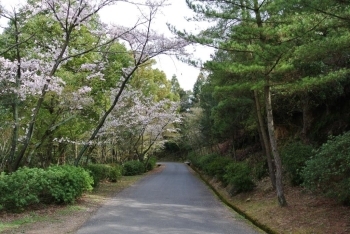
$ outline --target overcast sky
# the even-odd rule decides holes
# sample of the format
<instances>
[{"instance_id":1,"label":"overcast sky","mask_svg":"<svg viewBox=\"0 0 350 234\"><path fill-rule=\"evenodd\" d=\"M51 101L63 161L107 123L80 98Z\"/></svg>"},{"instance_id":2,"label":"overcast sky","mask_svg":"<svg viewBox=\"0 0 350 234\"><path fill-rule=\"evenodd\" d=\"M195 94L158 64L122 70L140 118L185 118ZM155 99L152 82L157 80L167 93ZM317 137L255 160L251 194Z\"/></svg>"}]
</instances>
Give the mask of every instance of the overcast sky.
<instances>
[{"instance_id":1,"label":"overcast sky","mask_svg":"<svg viewBox=\"0 0 350 234\"><path fill-rule=\"evenodd\" d=\"M191 22L187 22L185 18L190 16L194 13L187 7L185 0L168 0L169 5L164 7L161 12L157 15L155 23L152 27L155 30L167 36L173 36L165 24L169 23L175 26L179 29L185 29L188 31L198 31L206 25ZM179 61L175 57L171 56L161 55L156 58L157 63L156 67L164 71L169 79L175 74L177 77L182 88L186 90L192 90L194 83L195 83L199 73L199 69L193 67ZM121 25L132 26L137 20L139 13L132 5L124 3L118 3L118 5L105 8L100 12L101 19L107 23L113 23ZM213 53L213 49L201 46L197 46L194 48L189 48L195 58L200 58L203 62L209 59L211 53Z\"/></svg>"},{"instance_id":2,"label":"overcast sky","mask_svg":"<svg viewBox=\"0 0 350 234\"><path fill-rule=\"evenodd\" d=\"M171 32L167 28L166 23L169 23L175 26L179 29L185 29L188 31L198 31L204 25L199 25L194 23L190 23L185 20L185 17L191 16L192 12L187 6L185 0L168 0L169 6L164 7L156 19L153 29L166 35L171 36ZM199 70L193 67L179 61L175 57L162 55L155 58L157 62L156 68L164 71L169 79L175 74L177 77L182 88L186 90L192 90L194 84L199 74ZM139 13L132 5L121 2L114 6L105 7L100 13L101 20L107 23L112 23L120 25L130 26L137 21ZM213 50L209 48L206 48L198 45L195 49L189 49L189 51L193 52L194 57L199 58L203 61L208 60ZM0 0L2 5L11 6L15 6L24 0Z\"/></svg>"}]
</instances>

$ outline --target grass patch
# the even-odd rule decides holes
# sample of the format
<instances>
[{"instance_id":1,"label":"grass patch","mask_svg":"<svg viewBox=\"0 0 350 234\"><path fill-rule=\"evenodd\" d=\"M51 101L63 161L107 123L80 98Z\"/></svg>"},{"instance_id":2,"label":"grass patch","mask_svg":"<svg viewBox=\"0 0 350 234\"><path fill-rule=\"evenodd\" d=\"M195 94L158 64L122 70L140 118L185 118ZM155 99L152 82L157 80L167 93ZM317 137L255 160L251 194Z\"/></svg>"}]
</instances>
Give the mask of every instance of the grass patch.
<instances>
[{"instance_id":1,"label":"grass patch","mask_svg":"<svg viewBox=\"0 0 350 234\"><path fill-rule=\"evenodd\" d=\"M57 211L57 214L60 215L68 215L72 213L73 212L77 212L86 210L88 208L78 205L69 205L69 206L61 210Z\"/></svg>"},{"instance_id":2,"label":"grass patch","mask_svg":"<svg viewBox=\"0 0 350 234\"><path fill-rule=\"evenodd\" d=\"M39 215L34 212L32 212L30 213L17 219L7 222L0 221L0 232L2 232L6 230L16 229L22 226L23 225L33 223L40 221L44 221L49 220L49 218Z\"/></svg>"}]
</instances>

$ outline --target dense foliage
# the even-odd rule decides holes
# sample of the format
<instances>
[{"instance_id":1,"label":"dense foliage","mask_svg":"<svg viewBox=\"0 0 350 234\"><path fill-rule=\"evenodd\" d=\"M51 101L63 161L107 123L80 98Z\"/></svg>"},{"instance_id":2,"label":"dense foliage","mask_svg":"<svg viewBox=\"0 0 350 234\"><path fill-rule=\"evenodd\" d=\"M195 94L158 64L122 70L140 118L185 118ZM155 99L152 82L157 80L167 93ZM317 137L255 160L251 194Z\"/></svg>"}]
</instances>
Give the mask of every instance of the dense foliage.
<instances>
[{"instance_id":1,"label":"dense foliage","mask_svg":"<svg viewBox=\"0 0 350 234\"><path fill-rule=\"evenodd\" d=\"M123 164L123 175L127 176L138 175L143 174L145 171L145 165L141 162L137 160L130 160L132 161L128 161Z\"/></svg>"},{"instance_id":2,"label":"dense foliage","mask_svg":"<svg viewBox=\"0 0 350 234\"><path fill-rule=\"evenodd\" d=\"M302 172L304 180L304 186L310 190L318 192L335 199L345 204L350 205L350 132L345 133L336 137L332 137L316 151L315 156L306 162L306 165Z\"/></svg>"},{"instance_id":3,"label":"dense foliage","mask_svg":"<svg viewBox=\"0 0 350 234\"><path fill-rule=\"evenodd\" d=\"M197 15L191 20L211 22L209 28L204 28L196 35L170 27L178 37L169 39L150 30L160 6L152 1L134 3L144 17L134 28L107 26L99 20L98 12L103 8L118 1L103 0L91 1L72 1L67 5L65 0L31 0L19 8L10 10L0 5L0 17L8 19L8 24L0 34L0 152L0 172L14 172L10 174L2 173L0 181L2 209L18 209L42 201L71 202L85 190L89 189L89 176L79 168L49 166L63 164L78 165L84 162L96 185L102 180L118 181L119 176L140 174L154 167L156 160L150 156L170 153L179 158L192 151L191 162L205 173L233 186L237 193L253 189L252 175L259 179L268 172L281 206L286 205L283 186L288 178L293 185L299 185L349 204L349 165L347 140L350 127L350 46L350 6L347 1L329 0L319 1L283 0L187 0L187 5ZM191 42L216 48L209 61L204 64L192 91L182 91L175 75L170 82L162 71L153 68L155 56L164 53L183 54L183 48ZM24 165L49 169L39 169L19 168ZM72 179L76 173L76 184ZM12 198L6 193L12 191Z\"/></svg>"},{"instance_id":4,"label":"dense foliage","mask_svg":"<svg viewBox=\"0 0 350 234\"><path fill-rule=\"evenodd\" d=\"M178 89L172 89L172 84L163 72L152 67L155 63L154 56L165 53L181 54L186 43L183 39L167 38L152 30L153 20L162 4L156 4L152 1L142 1L130 4L143 13L143 19L133 28L102 23L98 14L104 7L119 3L111 0L81 1L71 0L68 5L66 0L25 1L20 7L10 8L5 3L0 5L0 17L7 20L8 24L0 34L0 130L4 133L0 137L0 171L16 171L20 166L39 167L47 167L52 164L72 164L79 165L83 160L87 163L120 163L131 158L136 154L140 162L162 147L165 141L166 131L176 133L173 123L180 121L177 114L180 98Z\"/></svg>"},{"instance_id":5,"label":"dense foliage","mask_svg":"<svg viewBox=\"0 0 350 234\"><path fill-rule=\"evenodd\" d=\"M226 166L224 178L227 183L233 185L233 187L230 192L234 195L238 193L243 192L251 191L254 187L255 186L250 174L251 174L251 172L248 164L244 162L232 162Z\"/></svg>"},{"instance_id":6,"label":"dense foliage","mask_svg":"<svg viewBox=\"0 0 350 234\"><path fill-rule=\"evenodd\" d=\"M191 164L195 167L199 169L204 173L209 176L214 177L224 185L230 185L231 187L230 192L232 196L238 193L250 191L254 188L255 184L254 185L252 174L252 170L246 162L237 162L232 159L215 154L210 154L201 156L194 153L191 153L189 157Z\"/></svg>"},{"instance_id":7,"label":"dense foliage","mask_svg":"<svg viewBox=\"0 0 350 234\"><path fill-rule=\"evenodd\" d=\"M95 164L88 164L88 165L84 167L89 172L92 177L94 181L94 187L97 187L101 181L107 180L111 182L116 182L121 178L122 174L122 167L119 165L96 164Z\"/></svg>"},{"instance_id":8,"label":"dense foliage","mask_svg":"<svg viewBox=\"0 0 350 234\"><path fill-rule=\"evenodd\" d=\"M80 167L66 166L53 166L45 170L38 168L30 168L24 167L10 174L1 173L0 178L0 209L11 210L21 210L31 205L42 203L72 203L86 191L92 190L93 180L87 171Z\"/></svg>"},{"instance_id":9,"label":"dense foliage","mask_svg":"<svg viewBox=\"0 0 350 234\"><path fill-rule=\"evenodd\" d=\"M150 157L146 162L146 167L145 165L146 171L150 171L154 169L156 166L157 162L157 158L155 157Z\"/></svg>"},{"instance_id":10,"label":"dense foliage","mask_svg":"<svg viewBox=\"0 0 350 234\"><path fill-rule=\"evenodd\" d=\"M312 146L303 144L300 142L295 142L285 145L281 150L281 155L283 164L287 174L287 176L292 184L293 185L298 185L302 184L303 181L302 170L305 166L306 161L308 161L314 155Z\"/></svg>"},{"instance_id":11,"label":"dense foliage","mask_svg":"<svg viewBox=\"0 0 350 234\"><path fill-rule=\"evenodd\" d=\"M349 30L350 8L347 1L328 0L322 1L313 0L309 1L293 0L289 1L231 0L227 1L189 0L187 3L196 15L191 20L210 22L210 26L195 34L188 31L179 31L172 26L174 33L191 42L207 45L217 49L209 60L204 64L202 72L193 88L194 96L191 108L185 113L182 128L182 147L203 156L203 163L209 158L208 154L214 151L221 155L228 155L238 161L246 161L260 178L268 170L272 185L276 190L280 206L287 205L283 188L288 179L295 186L302 184L311 189L311 183L326 195L334 192L333 197L339 196L340 201L348 200L343 193L348 190L341 178L345 175L334 175L336 169L326 169L331 175L324 183L314 181L320 173L312 177L312 170L302 169L311 167L312 161L319 157L324 146L317 150L325 142L330 134L336 136L350 130L350 106L349 99L350 95ZM341 150L322 162L333 168L340 163L336 157L346 157L346 153ZM318 156L314 156L313 150L315 148ZM334 142L342 140L334 137ZM336 186L328 190L328 185ZM199 162L198 167L204 169ZM347 165L343 160L342 164Z\"/></svg>"}]
</instances>

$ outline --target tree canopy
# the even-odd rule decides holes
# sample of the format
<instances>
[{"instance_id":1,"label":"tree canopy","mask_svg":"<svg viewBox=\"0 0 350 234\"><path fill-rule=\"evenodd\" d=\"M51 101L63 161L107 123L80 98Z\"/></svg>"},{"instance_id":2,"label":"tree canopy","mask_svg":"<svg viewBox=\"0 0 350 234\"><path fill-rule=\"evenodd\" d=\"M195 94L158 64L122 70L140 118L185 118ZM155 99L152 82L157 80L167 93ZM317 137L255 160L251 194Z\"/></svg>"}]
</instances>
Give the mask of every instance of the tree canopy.
<instances>
[{"instance_id":1,"label":"tree canopy","mask_svg":"<svg viewBox=\"0 0 350 234\"><path fill-rule=\"evenodd\" d=\"M7 19L9 23L0 36L0 45L1 125L7 137L2 149L1 164L2 170L13 171L24 165L43 166L67 160L78 165L84 157L87 161L91 154L102 143L101 133L110 121L129 84L136 90L140 90L139 98L129 103L130 110L124 109L126 113L139 104L135 101L149 100L148 107L156 106L160 109L153 114L169 111L168 124L176 120L176 109L166 102L176 101L176 94L171 92L171 85L163 72L152 68L153 58L159 54L174 53L182 53L184 48L188 43L181 39L167 38L154 31L151 26L159 9L163 6L163 2L151 1L135 3L143 13L140 19L131 27L107 25L100 21L98 13L103 8L119 2L112 0L82 1L70 0L47 0L43 1L29 0L22 8L9 10L3 9L0 16ZM152 119L152 124L156 125L161 119ZM140 147L133 147L134 152L138 151ZM169 126L162 126L164 132ZM142 113L146 119L151 117Z\"/></svg>"},{"instance_id":2,"label":"tree canopy","mask_svg":"<svg viewBox=\"0 0 350 234\"><path fill-rule=\"evenodd\" d=\"M234 148L246 148L258 143L263 148L268 162L271 181L275 187L280 205L286 205L283 189L283 167L279 153L279 147L283 147L285 139L281 139L282 132L289 132L290 137L297 136L306 144L322 144L322 140L314 136L315 126L327 129L328 120L319 120L315 115L315 111L325 105L329 108L331 100L338 100L347 94L348 76L349 4L345 1L330 0L326 1L289 1L231 0L227 1L215 0L186 0L187 4L196 15L190 20L197 21L206 21L212 24L197 34L186 31L180 31L170 26L174 33L188 41L216 48L216 51L211 60L205 63L203 69L209 74L203 84L199 79L193 89L195 101L200 103L201 110L201 132L209 145L217 144L228 140L233 141ZM325 133L324 141L329 133ZM274 160L270 159L270 152ZM300 115L301 120L296 122Z\"/></svg>"}]
</instances>

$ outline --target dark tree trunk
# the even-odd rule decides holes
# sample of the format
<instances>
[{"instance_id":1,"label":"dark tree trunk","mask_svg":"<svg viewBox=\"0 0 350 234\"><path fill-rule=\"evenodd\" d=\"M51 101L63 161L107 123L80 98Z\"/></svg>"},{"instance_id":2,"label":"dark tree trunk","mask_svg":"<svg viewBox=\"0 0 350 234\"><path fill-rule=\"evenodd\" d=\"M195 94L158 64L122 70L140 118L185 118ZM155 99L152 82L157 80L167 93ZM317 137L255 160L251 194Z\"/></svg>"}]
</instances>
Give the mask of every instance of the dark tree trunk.
<instances>
[{"instance_id":1,"label":"dark tree trunk","mask_svg":"<svg viewBox=\"0 0 350 234\"><path fill-rule=\"evenodd\" d=\"M261 108L257 90L254 90L254 96L258 121L260 132L262 139L266 157L267 157L268 168L269 170L269 175L273 188L276 189L276 179L274 166L271 153L271 150L268 137L265 128L265 126L261 112Z\"/></svg>"},{"instance_id":2,"label":"dark tree trunk","mask_svg":"<svg viewBox=\"0 0 350 234\"><path fill-rule=\"evenodd\" d=\"M279 153L277 147L277 142L274 134L274 128L273 113L272 109L271 92L270 87L268 81L265 87L265 100L267 116L268 125L268 129L272 154L274 158L276 170L276 188L278 200L280 206L287 206L287 202L285 198L284 193L282 177L282 165Z\"/></svg>"}]
</instances>

